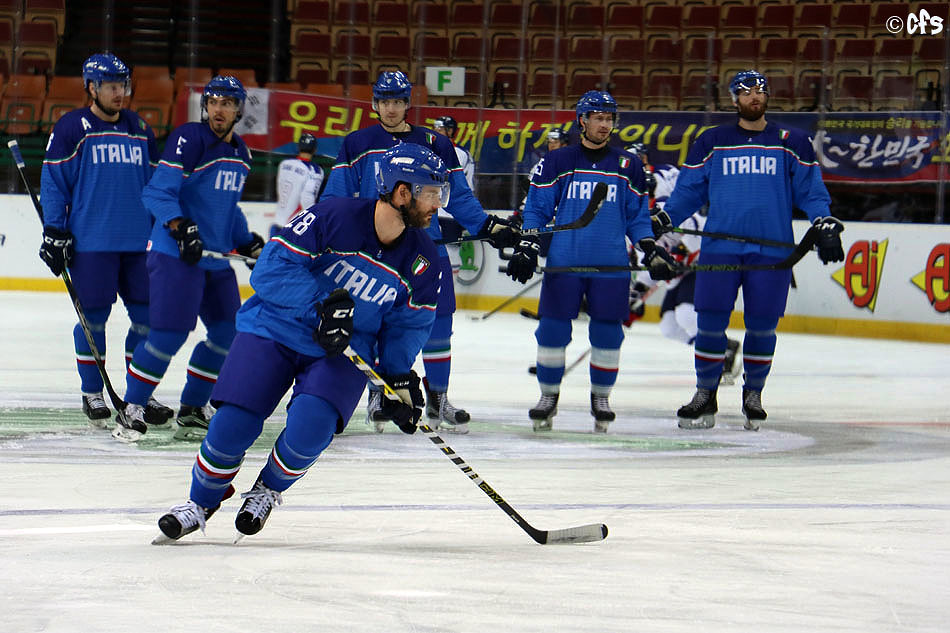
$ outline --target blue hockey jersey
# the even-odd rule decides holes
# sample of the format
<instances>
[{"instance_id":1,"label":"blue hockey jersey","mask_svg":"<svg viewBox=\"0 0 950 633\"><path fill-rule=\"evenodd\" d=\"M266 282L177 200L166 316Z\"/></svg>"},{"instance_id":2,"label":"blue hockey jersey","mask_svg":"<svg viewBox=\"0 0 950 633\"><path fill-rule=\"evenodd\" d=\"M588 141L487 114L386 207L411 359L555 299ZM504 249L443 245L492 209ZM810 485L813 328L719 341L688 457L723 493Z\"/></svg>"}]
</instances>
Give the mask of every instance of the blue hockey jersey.
<instances>
[{"instance_id":1,"label":"blue hockey jersey","mask_svg":"<svg viewBox=\"0 0 950 633\"><path fill-rule=\"evenodd\" d=\"M794 242L791 222L793 208L800 208L811 219L828 215L830 200L810 140L805 132L769 122L762 132L751 132L733 124L719 126L707 131L697 138L690 149L673 191L664 208L676 226L708 202L709 208L705 230L789 242ZM785 257L791 250L741 242L703 238L702 252L726 254L760 253L768 256Z\"/></svg>"},{"instance_id":2,"label":"blue hockey jersey","mask_svg":"<svg viewBox=\"0 0 950 633\"><path fill-rule=\"evenodd\" d=\"M487 215L467 184L463 169L459 164L454 145L448 138L424 127L412 126L409 132L394 134L388 132L378 124L349 134L344 140L334 166L329 175L321 200L333 197L357 197L377 200L376 178L379 157L389 149L401 142L412 142L431 149L444 163L449 173L450 197L446 210L466 229L473 234L477 234L487 219ZM427 231L434 240L442 238L438 221L432 221ZM438 247L442 256L447 254L444 245Z\"/></svg>"},{"instance_id":3,"label":"blue hockey jersey","mask_svg":"<svg viewBox=\"0 0 950 633\"><path fill-rule=\"evenodd\" d=\"M76 251L91 251L144 252L153 219L142 204L141 195L157 163L158 152L153 131L135 112L123 109L115 123L102 120L86 107L66 113L54 126L48 142L41 174L41 198L44 214L44 224L73 233Z\"/></svg>"},{"instance_id":4,"label":"blue hockey jersey","mask_svg":"<svg viewBox=\"0 0 950 633\"><path fill-rule=\"evenodd\" d=\"M430 333L438 297L440 276L435 245L422 229L408 228L395 244L384 245L377 239L374 221L376 200L330 198L301 213L267 243L250 277L255 293L242 306L236 318L237 329L272 339L303 354L320 357L326 354L311 336L319 322L315 305L337 288L346 288L355 302L354 331L350 344L363 358L378 358L383 373L407 373Z\"/></svg>"},{"instance_id":5,"label":"blue hockey jersey","mask_svg":"<svg viewBox=\"0 0 950 633\"><path fill-rule=\"evenodd\" d=\"M169 137L155 173L143 192L142 200L156 220L151 234L150 249L176 257L179 253L177 242L172 238L166 225L170 220L179 217L189 218L196 223L206 250L226 252L248 243L253 239L245 217L238 205L251 164L250 152L242 139L234 133L230 144L219 138L206 123L191 122L178 127ZM198 265L208 269L223 269L230 265L227 260L204 258Z\"/></svg>"},{"instance_id":6,"label":"blue hockey jersey","mask_svg":"<svg viewBox=\"0 0 950 633\"><path fill-rule=\"evenodd\" d=\"M625 266L629 264L625 235L634 243L652 234L648 205L648 195L642 164L638 158L609 146L595 162L591 162L579 144L551 151L540 163L532 178L524 210L524 230L543 227L554 218L556 226L569 223L581 216L590 200L593 189L599 181L608 184L608 194L600 211L590 224L583 228L553 233L547 260L548 266L611 265ZM630 273L596 273L596 275L622 277Z\"/></svg>"}]
</instances>

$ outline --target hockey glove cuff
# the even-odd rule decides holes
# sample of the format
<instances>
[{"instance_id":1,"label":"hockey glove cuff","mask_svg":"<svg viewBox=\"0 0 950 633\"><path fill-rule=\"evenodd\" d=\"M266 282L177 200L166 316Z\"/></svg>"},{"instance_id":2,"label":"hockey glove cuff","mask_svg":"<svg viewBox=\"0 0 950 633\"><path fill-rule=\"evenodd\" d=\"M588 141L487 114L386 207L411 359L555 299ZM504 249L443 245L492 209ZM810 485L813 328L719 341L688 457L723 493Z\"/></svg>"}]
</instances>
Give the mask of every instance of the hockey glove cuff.
<instances>
[{"instance_id":1,"label":"hockey glove cuff","mask_svg":"<svg viewBox=\"0 0 950 633\"><path fill-rule=\"evenodd\" d=\"M170 235L177 241L181 260L188 264L194 265L200 261L204 247L203 242L199 234L198 226L191 220L186 218L179 218L178 224L174 229L170 229Z\"/></svg>"},{"instance_id":2,"label":"hockey glove cuff","mask_svg":"<svg viewBox=\"0 0 950 633\"><path fill-rule=\"evenodd\" d=\"M657 246L655 240L651 238L643 238L637 244L644 254L640 264L648 269L651 279L658 281L671 280L683 272L680 267L666 250Z\"/></svg>"},{"instance_id":3,"label":"hockey glove cuff","mask_svg":"<svg viewBox=\"0 0 950 633\"><path fill-rule=\"evenodd\" d=\"M349 344L353 330L353 320L355 305L347 290L338 287L321 303L317 304L316 310L321 320L312 337L325 351L328 357L337 356L343 352Z\"/></svg>"},{"instance_id":4,"label":"hockey glove cuff","mask_svg":"<svg viewBox=\"0 0 950 633\"><path fill-rule=\"evenodd\" d=\"M411 369L409 373L396 375L381 375L389 386L400 396L400 402L388 398L384 393L382 399L382 413L396 424L403 433L412 434L416 431L417 426L422 414L425 401L420 386L420 378Z\"/></svg>"},{"instance_id":5,"label":"hockey glove cuff","mask_svg":"<svg viewBox=\"0 0 950 633\"><path fill-rule=\"evenodd\" d=\"M651 215L651 221L653 233L657 238L670 231L674 228L670 217L664 210L659 210Z\"/></svg>"},{"instance_id":6,"label":"hockey glove cuff","mask_svg":"<svg viewBox=\"0 0 950 633\"><path fill-rule=\"evenodd\" d=\"M844 255L840 234L844 229L844 225L838 220L831 216L820 218L816 218L812 224L818 230L816 245L819 257L824 264L835 262L843 261Z\"/></svg>"},{"instance_id":7,"label":"hockey glove cuff","mask_svg":"<svg viewBox=\"0 0 950 633\"><path fill-rule=\"evenodd\" d=\"M54 275L60 276L70 263L73 253L73 235L67 231L62 231L50 226L44 226L43 240L38 254Z\"/></svg>"},{"instance_id":8,"label":"hockey glove cuff","mask_svg":"<svg viewBox=\"0 0 950 633\"><path fill-rule=\"evenodd\" d=\"M636 281L630 286L629 302L630 314L636 319L643 318L645 311L645 301L644 296L649 291L650 287L646 284L640 281Z\"/></svg>"},{"instance_id":9,"label":"hockey glove cuff","mask_svg":"<svg viewBox=\"0 0 950 633\"><path fill-rule=\"evenodd\" d=\"M524 236L516 247L514 254L507 264L506 274L514 280L525 284L534 274L537 265L540 248L540 240L535 236Z\"/></svg>"},{"instance_id":10,"label":"hockey glove cuff","mask_svg":"<svg viewBox=\"0 0 950 633\"><path fill-rule=\"evenodd\" d=\"M497 249L513 248L517 246L521 239L520 231L508 220L489 215L479 234L485 235L492 246Z\"/></svg>"}]
</instances>

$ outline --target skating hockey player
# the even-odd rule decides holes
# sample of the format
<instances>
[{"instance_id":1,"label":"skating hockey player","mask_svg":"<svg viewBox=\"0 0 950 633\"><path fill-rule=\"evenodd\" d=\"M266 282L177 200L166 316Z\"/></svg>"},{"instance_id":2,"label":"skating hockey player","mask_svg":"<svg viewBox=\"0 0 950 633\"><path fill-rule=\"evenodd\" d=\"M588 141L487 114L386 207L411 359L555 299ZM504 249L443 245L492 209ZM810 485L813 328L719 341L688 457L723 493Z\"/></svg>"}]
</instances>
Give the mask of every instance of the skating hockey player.
<instances>
[{"instance_id":1,"label":"skating hockey player","mask_svg":"<svg viewBox=\"0 0 950 633\"><path fill-rule=\"evenodd\" d=\"M424 403L419 377L411 369L435 318L440 274L437 249L425 230L449 193L447 169L436 155L420 145L405 142L378 156L377 198L329 198L302 213L267 244L250 278L255 293L242 307L237 318L237 334L212 396L217 408L193 466L190 498L159 518L160 543L179 538L200 528L229 495L245 454L288 389L294 387L285 425L234 521L241 536L259 532L284 491L301 478L350 419L366 384L366 376L342 353L349 344L363 359L378 355L379 372L394 389L405 394L414 406L384 398L383 411L404 433L415 433Z\"/></svg>"},{"instance_id":2,"label":"skating hockey player","mask_svg":"<svg viewBox=\"0 0 950 633\"><path fill-rule=\"evenodd\" d=\"M792 242L792 208L801 208L813 222L817 235L818 257L825 263L844 260L840 235L844 225L829 214L830 197L822 181L810 138L802 131L766 122L769 89L766 77L753 69L737 73L728 86L739 117L737 123L718 126L700 135L690 149L675 188L666 205L655 217L659 232L678 225L709 201L706 231ZM685 429L712 428L718 408L717 392L727 347L726 330L740 285L743 291L745 332L743 347L744 382L741 403L747 430L758 430L766 415L760 398L772 363L776 340L775 328L784 311L791 278L791 269L732 272L697 272L695 298L699 332L695 342L696 392L692 400L678 410L679 426ZM703 238L699 264L771 265L788 257L789 249L732 241Z\"/></svg>"},{"instance_id":3,"label":"skating hockey player","mask_svg":"<svg viewBox=\"0 0 950 633\"><path fill-rule=\"evenodd\" d=\"M609 189L600 212L587 227L553 233L547 266L629 265L625 236L642 247L657 277L669 279L676 275L672 258L654 243L647 206L647 194L642 166L637 158L608 145L615 121L618 104L608 92L588 91L578 101L575 108L582 142L547 154L532 180L524 211L524 229L541 228L554 218L558 225L573 221L584 211L596 183L605 182ZM557 408L561 381L564 373L566 347L571 340L572 324L585 297L589 317L591 404L595 432L606 432L615 415L607 401L618 374L620 346L623 339L622 324L628 313L629 272L611 273L546 273L543 279L539 305L537 376L542 398L528 413L535 431L550 431ZM540 246L537 236L524 236L507 266L507 274L523 284L535 273Z\"/></svg>"},{"instance_id":4,"label":"skating hockey player","mask_svg":"<svg viewBox=\"0 0 950 633\"><path fill-rule=\"evenodd\" d=\"M238 204L252 161L247 147L232 128L242 115L246 94L239 80L229 76L216 76L205 86L200 103L203 121L183 124L170 134L158 167L143 193L143 202L155 219L148 256L151 328L145 341L138 344L127 372L126 417L133 421L133 428L116 427L115 436L122 441L137 441L147 428L141 424L143 407L164 375L173 356L180 350L200 317L206 329L208 337L195 346L188 363L187 376L176 421L176 439L199 439L204 436L211 413L208 403L210 394L235 333L234 317L241 303L234 271L226 260L203 257L203 250L228 252L233 249L249 257L256 257L263 246L262 237L249 231L246 219Z\"/></svg>"},{"instance_id":5,"label":"skating hockey player","mask_svg":"<svg viewBox=\"0 0 950 633\"><path fill-rule=\"evenodd\" d=\"M83 84L92 104L67 113L55 124L49 139L41 175L41 196L44 213L44 230L40 256L56 276L67 267L98 351L106 357L106 323L118 294L122 299L131 323L125 339L125 361L130 362L135 347L149 333L148 280L145 250L153 219L142 204L141 195L159 159L153 131L135 112L122 107L123 99L130 94L130 69L113 54L94 54L82 66ZM111 413L103 397L103 381L81 326L77 323L72 332L81 384L82 409L93 425L107 429ZM163 424L175 413L150 397L144 401L144 419L153 424Z\"/></svg>"},{"instance_id":6,"label":"skating hockey player","mask_svg":"<svg viewBox=\"0 0 950 633\"><path fill-rule=\"evenodd\" d=\"M465 177L466 182L473 193L476 189L475 184L475 162L470 152L466 149L456 144L454 140L459 126L453 117L447 115L436 118L433 124L433 129L451 140L455 149L458 161Z\"/></svg>"},{"instance_id":7,"label":"skating hockey player","mask_svg":"<svg viewBox=\"0 0 950 633\"><path fill-rule=\"evenodd\" d=\"M318 147L317 138L308 132L300 135L298 142L298 155L294 158L282 160L278 168L277 183L277 203L270 235L274 235L294 216L300 211L311 207L317 200L324 177L323 169L311 161Z\"/></svg>"},{"instance_id":8,"label":"skating hockey player","mask_svg":"<svg viewBox=\"0 0 950 633\"><path fill-rule=\"evenodd\" d=\"M471 234L485 235L494 248L508 248L516 245L519 238L518 230L509 226L506 220L486 214L468 186L457 158L454 146L448 138L427 128L410 125L406 120L411 98L412 85L401 71L387 71L380 74L373 88L373 106L379 115L379 124L350 133L344 140L334 166L329 175L321 200L333 197L367 197L375 199L375 175L379 158L384 152L401 142L415 143L431 149L447 166L451 188L451 196L445 208ZM452 321L456 306L450 259L444 246L438 246L440 257L435 264L443 271L437 316L431 334L422 351L425 373L424 382L427 400L426 412L432 426L449 432L468 433L469 413L452 405L447 396L450 374ZM382 433L386 420L380 408L381 398L379 392L371 389L368 403L367 422L373 422L377 431ZM433 239L441 238L439 222L429 224L428 232Z\"/></svg>"}]
</instances>

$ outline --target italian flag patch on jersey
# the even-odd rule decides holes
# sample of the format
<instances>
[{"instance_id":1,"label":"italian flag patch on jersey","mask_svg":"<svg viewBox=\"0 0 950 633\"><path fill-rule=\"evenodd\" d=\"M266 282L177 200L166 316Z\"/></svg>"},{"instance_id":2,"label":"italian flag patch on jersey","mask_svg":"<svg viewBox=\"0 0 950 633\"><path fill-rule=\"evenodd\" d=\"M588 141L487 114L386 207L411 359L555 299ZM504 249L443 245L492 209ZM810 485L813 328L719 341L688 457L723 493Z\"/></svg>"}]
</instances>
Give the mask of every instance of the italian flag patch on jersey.
<instances>
[{"instance_id":1,"label":"italian flag patch on jersey","mask_svg":"<svg viewBox=\"0 0 950 633\"><path fill-rule=\"evenodd\" d=\"M625 157L620 157L619 160L619 164L621 169L626 169L630 163L630 159Z\"/></svg>"},{"instance_id":2,"label":"italian flag patch on jersey","mask_svg":"<svg viewBox=\"0 0 950 633\"><path fill-rule=\"evenodd\" d=\"M424 256L418 255L412 266L412 271L414 275L421 275L430 267L430 263Z\"/></svg>"},{"instance_id":3,"label":"italian flag patch on jersey","mask_svg":"<svg viewBox=\"0 0 950 633\"><path fill-rule=\"evenodd\" d=\"M787 140L789 136L789 131L784 129L780 129L779 134L781 140Z\"/></svg>"}]
</instances>

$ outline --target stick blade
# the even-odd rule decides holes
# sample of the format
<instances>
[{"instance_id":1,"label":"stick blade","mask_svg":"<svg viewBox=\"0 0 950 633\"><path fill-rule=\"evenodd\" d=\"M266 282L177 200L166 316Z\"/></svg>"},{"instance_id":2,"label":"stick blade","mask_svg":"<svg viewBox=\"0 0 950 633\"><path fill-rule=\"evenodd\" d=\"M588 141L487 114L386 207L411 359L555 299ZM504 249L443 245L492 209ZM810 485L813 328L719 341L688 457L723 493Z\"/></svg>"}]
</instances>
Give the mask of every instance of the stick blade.
<instances>
[{"instance_id":1,"label":"stick blade","mask_svg":"<svg viewBox=\"0 0 950 633\"><path fill-rule=\"evenodd\" d=\"M605 539L608 533L608 527L604 524L590 524L586 525L558 530L552 530L547 532L546 544L569 544L601 541Z\"/></svg>"}]
</instances>

